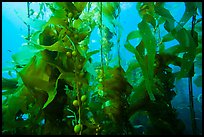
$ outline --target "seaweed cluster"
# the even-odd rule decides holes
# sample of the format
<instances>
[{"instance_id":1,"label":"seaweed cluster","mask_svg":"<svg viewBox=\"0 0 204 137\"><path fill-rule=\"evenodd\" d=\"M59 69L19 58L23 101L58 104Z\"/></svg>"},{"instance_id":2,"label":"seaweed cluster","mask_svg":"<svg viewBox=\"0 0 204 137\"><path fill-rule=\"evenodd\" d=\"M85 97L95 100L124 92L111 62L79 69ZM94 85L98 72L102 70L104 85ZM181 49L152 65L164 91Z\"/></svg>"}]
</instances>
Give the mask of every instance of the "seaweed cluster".
<instances>
[{"instance_id":1,"label":"seaweed cluster","mask_svg":"<svg viewBox=\"0 0 204 137\"><path fill-rule=\"evenodd\" d=\"M2 134L7 134L64 135L72 134L85 135L99 135L116 134L120 135L145 134L183 134L185 127L184 123L177 117L176 109L171 105L171 101L176 94L174 90L174 80L189 77L193 77L195 73L193 69L195 65L199 67L199 63L193 63L201 61L202 41L200 34L202 20L196 19L197 11L201 11L202 9L197 2L185 2L185 11L183 16L180 21L176 21L163 2L138 2L136 7L142 20L138 25L138 29L129 33L124 46L130 53L135 55L136 61L132 62L125 71L121 65L120 51L120 39L122 31L118 18L121 11L119 2L54 2L48 3L44 2L40 4L40 10L38 15L31 14L30 17L25 20L26 24L32 28L26 47L33 52L33 56L27 57L23 60L19 54L13 55L13 59L16 63L14 69L17 73L17 78L13 79L2 78L2 85L4 92L1 93L5 98L2 102ZM89 49L90 36L96 27L101 31L98 34L101 40L101 47L96 50ZM117 47L118 53L117 59L118 63L114 66L110 65L112 58L110 54L114 47ZM39 18L44 15L44 8L50 9L51 15L47 22ZM165 43L175 39L180 43L165 50ZM131 45L130 39L142 39L137 46ZM180 67L180 72L173 73L170 64ZM164 27L167 32L162 38L159 32L160 27ZM184 26L192 18L192 28L188 29ZM98 54L101 60L97 63L93 62L95 54ZM142 121L141 115L147 119ZM144 124L141 126L136 126L140 123ZM117 40L112 40L115 36ZM26 114L28 118L23 118Z\"/></svg>"}]
</instances>

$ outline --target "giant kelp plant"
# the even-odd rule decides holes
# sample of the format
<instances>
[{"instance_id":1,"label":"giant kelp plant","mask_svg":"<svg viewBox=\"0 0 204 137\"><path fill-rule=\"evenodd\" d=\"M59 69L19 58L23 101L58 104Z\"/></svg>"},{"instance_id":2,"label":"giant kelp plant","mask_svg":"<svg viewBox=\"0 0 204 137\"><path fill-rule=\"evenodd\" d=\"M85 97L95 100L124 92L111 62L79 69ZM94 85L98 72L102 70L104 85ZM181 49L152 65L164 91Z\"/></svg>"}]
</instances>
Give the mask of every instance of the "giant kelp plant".
<instances>
[{"instance_id":1,"label":"giant kelp plant","mask_svg":"<svg viewBox=\"0 0 204 137\"><path fill-rule=\"evenodd\" d=\"M192 78L195 74L194 67L201 67L202 48L201 27L202 19L197 19L198 12L202 15L202 10L201 3L193 2L185 2L185 11L180 21L175 20L170 11L166 9L163 2L138 2L136 8L141 18L141 22L138 25L138 30L130 32L127 37L125 45L120 45L120 39L123 32L120 25L119 16L121 11L119 2L44 2L40 4L40 10L37 15L32 13L36 12L29 5L33 3L28 3L28 17L21 17L28 27L27 45L24 45L21 52L17 53L12 56L15 65L9 72L15 70L18 76L12 79L2 78L2 95L4 98L2 101L2 134L23 134L46 135L66 135L70 134L87 135L102 135L115 134L119 135L160 134L183 134L185 127L184 123L177 117L176 109L171 105L171 101L176 94L174 90L174 79L189 78L192 85ZM121 65L120 46L124 46L130 53L135 55L135 60L128 65L126 72ZM98 28L98 34L101 40L101 45L99 49L93 50L89 48L90 36L95 28ZM196 128L193 105L193 99L191 101L192 126L196 135ZM177 40L179 44L166 49L165 43L172 40ZM45 9L49 9L52 13L47 21L42 19L46 11ZM180 67L180 71L173 73L170 65L174 65ZM167 35L161 36L160 31L161 26L167 31ZM132 45L130 40L139 39L140 41L138 45ZM113 59L111 50L117 50L117 56ZM93 56L98 54L101 59L95 62ZM192 23L190 28L185 27L185 24L190 21ZM114 60L117 60L114 66L110 65ZM24 56L25 52L30 52L29 56ZM195 84L199 85L199 80L195 80ZM190 97L192 99L192 89L190 89ZM198 79L202 78L201 74ZM27 118L23 118L26 114Z\"/></svg>"}]
</instances>

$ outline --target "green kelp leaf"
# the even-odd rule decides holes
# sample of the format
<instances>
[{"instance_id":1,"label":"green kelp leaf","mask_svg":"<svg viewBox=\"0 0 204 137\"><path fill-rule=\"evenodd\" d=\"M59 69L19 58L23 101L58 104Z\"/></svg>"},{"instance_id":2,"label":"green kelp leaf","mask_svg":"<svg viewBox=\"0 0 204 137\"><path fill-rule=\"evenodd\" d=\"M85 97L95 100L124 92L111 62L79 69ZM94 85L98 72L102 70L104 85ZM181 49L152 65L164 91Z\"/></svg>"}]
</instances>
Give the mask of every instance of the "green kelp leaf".
<instances>
[{"instance_id":1,"label":"green kelp leaf","mask_svg":"<svg viewBox=\"0 0 204 137\"><path fill-rule=\"evenodd\" d=\"M131 40L136 38L140 38L141 37L140 34L139 30L135 30L137 31L133 31L128 34L127 39L127 40Z\"/></svg>"},{"instance_id":2,"label":"green kelp leaf","mask_svg":"<svg viewBox=\"0 0 204 137\"><path fill-rule=\"evenodd\" d=\"M185 2L185 8L186 8L184 13L182 17L179 22L178 26L177 24L176 30L179 30L177 29L183 27L194 14L196 14L197 11L196 2Z\"/></svg>"},{"instance_id":3,"label":"green kelp leaf","mask_svg":"<svg viewBox=\"0 0 204 137\"><path fill-rule=\"evenodd\" d=\"M196 49L198 45L198 43L196 42L198 38L198 36L196 32L192 33L194 34L194 38L192 38L191 33L192 32L187 30L183 28L182 29L178 31L178 32L175 36L175 38L179 41L180 45L184 47L187 51L183 56L181 67L181 71L179 72L177 76L178 78L179 79L183 77L188 77L188 74L191 68L194 63L194 61L196 54ZM181 35L183 36L180 36Z\"/></svg>"},{"instance_id":4,"label":"green kelp leaf","mask_svg":"<svg viewBox=\"0 0 204 137\"><path fill-rule=\"evenodd\" d=\"M105 16L104 18L103 16L102 24L108 28L111 33L115 34L115 28L113 24L110 20L110 19Z\"/></svg>"},{"instance_id":5,"label":"green kelp leaf","mask_svg":"<svg viewBox=\"0 0 204 137\"><path fill-rule=\"evenodd\" d=\"M99 3L102 4L102 11L106 17L110 20L112 20L114 17L115 8L113 4L113 2L107 2L103 3Z\"/></svg>"},{"instance_id":6,"label":"green kelp leaf","mask_svg":"<svg viewBox=\"0 0 204 137\"><path fill-rule=\"evenodd\" d=\"M156 4L155 8L155 12L166 19L167 21L172 22L173 21L174 23L175 19L174 18L169 11L170 10L168 10L161 6L157 6Z\"/></svg>"},{"instance_id":7,"label":"green kelp leaf","mask_svg":"<svg viewBox=\"0 0 204 137\"><path fill-rule=\"evenodd\" d=\"M12 58L14 62L18 64L23 65L27 64L36 53L40 51L37 49L35 49L30 46L21 46L19 50L20 51L12 55Z\"/></svg>"},{"instance_id":8,"label":"green kelp leaf","mask_svg":"<svg viewBox=\"0 0 204 137\"><path fill-rule=\"evenodd\" d=\"M134 54L135 54L135 48L131 45L129 41L126 41L125 45L124 45L127 50Z\"/></svg>"},{"instance_id":9,"label":"green kelp leaf","mask_svg":"<svg viewBox=\"0 0 204 137\"><path fill-rule=\"evenodd\" d=\"M72 85L74 81L75 77L75 74L72 72L63 72L65 73L61 73L58 79L63 79L68 83Z\"/></svg>"},{"instance_id":10,"label":"green kelp leaf","mask_svg":"<svg viewBox=\"0 0 204 137\"><path fill-rule=\"evenodd\" d=\"M170 33L167 34L162 37L162 42L167 42L171 41L175 39L173 35Z\"/></svg>"},{"instance_id":11,"label":"green kelp leaf","mask_svg":"<svg viewBox=\"0 0 204 137\"><path fill-rule=\"evenodd\" d=\"M144 44L144 46L147 50L148 60L148 67L149 75L151 76L150 78L154 77L153 76L153 67L155 58L156 50L156 42L155 38L152 33L150 28L146 22L144 21L142 21L142 22L138 24L138 27L140 31L141 37L142 35L142 40Z\"/></svg>"},{"instance_id":12,"label":"green kelp leaf","mask_svg":"<svg viewBox=\"0 0 204 137\"><path fill-rule=\"evenodd\" d=\"M45 20L35 19L28 18L26 22L27 25L31 25L29 26L31 27L38 30L42 30L42 29L46 23L46 21Z\"/></svg>"},{"instance_id":13,"label":"green kelp leaf","mask_svg":"<svg viewBox=\"0 0 204 137\"><path fill-rule=\"evenodd\" d=\"M135 49L130 43L129 40L127 40L125 45L124 45L127 50L134 54L135 54L136 58L138 61L141 67L144 68L144 61L142 57L138 51L136 50Z\"/></svg>"},{"instance_id":14,"label":"green kelp leaf","mask_svg":"<svg viewBox=\"0 0 204 137\"><path fill-rule=\"evenodd\" d=\"M10 89L14 89L13 90L17 88L18 80L15 78L10 79L2 77L2 90ZM2 94L3 94L3 93L2 92Z\"/></svg>"},{"instance_id":15,"label":"green kelp leaf","mask_svg":"<svg viewBox=\"0 0 204 137\"><path fill-rule=\"evenodd\" d=\"M186 77L190 76L189 75L189 71L190 72L192 65L193 67L195 55L193 55L193 51L191 52L185 53L183 56L183 58L181 64L181 68L180 72L177 73L177 78L180 79Z\"/></svg>"},{"instance_id":16,"label":"green kelp leaf","mask_svg":"<svg viewBox=\"0 0 204 137\"><path fill-rule=\"evenodd\" d=\"M55 17L60 18L66 18L67 13L66 12L64 9L58 9L60 10L55 10L53 13Z\"/></svg>"},{"instance_id":17,"label":"green kelp leaf","mask_svg":"<svg viewBox=\"0 0 204 137\"><path fill-rule=\"evenodd\" d=\"M46 63L44 61L40 62L35 59L37 58L33 58L29 64L23 68L23 70L19 72L19 74L21 77L23 81L26 86L27 87L31 89L37 89L46 91L50 90L51 87L52 89L53 84L49 83L49 77L50 76L46 75L45 71ZM41 64L37 67L36 63Z\"/></svg>"},{"instance_id":18,"label":"green kelp leaf","mask_svg":"<svg viewBox=\"0 0 204 137\"><path fill-rule=\"evenodd\" d=\"M52 89L53 86L54 85L49 82L41 79L37 76L28 76L30 77L23 75L20 71L20 75L23 81L26 86L26 87L38 90L48 91L49 93L50 89Z\"/></svg>"},{"instance_id":19,"label":"green kelp leaf","mask_svg":"<svg viewBox=\"0 0 204 137\"><path fill-rule=\"evenodd\" d=\"M53 4L54 8L58 10L63 9L69 11L76 11L77 10L73 3L71 2L53 2Z\"/></svg>"},{"instance_id":20,"label":"green kelp leaf","mask_svg":"<svg viewBox=\"0 0 204 137\"><path fill-rule=\"evenodd\" d=\"M78 12L82 12L86 6L87 4L87 2L74 2L74 5L78 11Z\"/></svg>"},{"instance_id":21,"label":"green kelp leaf","mask_svg":"<svg viewBox=\"0 0 204 137\"><path fill-rule=\"evenodd\" d=\"M54 28L54 26L53 28L50 24L49 26L45 26L44 30L43 30L41 34L40 32L39 39L39 44L47 46L49 46L55 43L55 41L56 43L58 39L58 35Z\"/></svg>"},{"instance_id":22,"label":"green kelp leaf","mask_svg":"<svg viewBox=\"0 0 204 137\"><path fill-rule=\"evenodd\" d=\"M153 84L154 84L152 80L154 76L154 65L156 50L156 41L152 33L150 28L146 22L147 21L141 20L143 21L138 24L138 27L140 31L141 37L142 35L142 40L144 44L144 46L147 50L147 55L148 59L146 63L147 63L143 69L142 67L143 74L145 78L145 82L146 86L151 101L155 100L155 98L153 94L152 87L153 89Z\"/></svg>"},{"instance_id":23,"label":"green kelp leaf","mask_svg":"<svg viewBox=\"0 0 204 137\"><path fill-rule=\"evenodd\" d=\"M38 43L40 33L42 33L42 31L36 31L31 35L30 40L35 43Z\"/></svg>"},{"instance_id":24,"label":"green kelp leaf","mask_svg":"<svg viewBox=\"0 0 204 137\"><path fill-rule=\"evenodd\" d=\"M57 89L56 91L57 86L54 86L56 87L48 90L47 89L48 97L48 98L43 107L43 110L46 106L47 108L47 104L48 105L52 102L55 97L57 93ZM55 82L58 83L58 82L59 81Z\"/></svg>"},{"instance_id":25,"label":"green kelp leaf","mask_svg":"<svg viewBox=\"0 0 204 137\"><path fill-rule=\"evenodd\" d=\"M45 27L50 25L51 24L56 25L60 25L66 27L67 25L65 21L66 21L66 18L63 18L52 16L46 24Z\"/></svg>"},{"instance_id":26,"label":"green kelp leaf","mask_svg":"<svg viewBox=\"0 0 204 137\"><path fill-rule=\"evenodd\" d=\"M95 50L90 52L89 51L86 55L86 59L87 57L88 59L93 55L99 52L101 50Z\"/></svg>"},{"instance_id":27,"label":"green kelp leaf","mask_svg":"<svg viewBox=\"0 0 204 137\"><path fill-rule=\"evenodd\" d=\"M96 66L92 63L91 63L88 61L87 60L84 66L85 70L95 77L97 77L97 75L96 71L95 71L97 66Z\"/></svg>"},{"instance_id":28,"label":"green kelp leaf","mask_svg":"<svg viewBox=\"0 0 204 137\"><path fill-rule=\"evenodd\" d=\"M46 21L45 20L41 20L36 18L32 19L33 18L29 18L24 14L26 13L19 12L15 10L14 10L17 15L26 25L31 25L29 26L35 29L40 30L41 30L46 23Z\"/></svg>"},{"instance_id":29,"label":"green kelp leaf","mask_svg":"<svg viewBox=\"0 0 204 137\"><path fill-rule=\"evenodd\" d=\"M11 128L22 127L22 125L21 121L16 121L16 117L17 113L21 110L24 112L26 111L26 107L28 103L32 102L32 100L30 100L31 95L29 91L23 86L21 86L17 88L14 94L8 95L7 102L7 106L6 104L2 106L3 118L4 127L5 127L9 130Z\"/></svg>"},{"instance_id":30,"label":"green kelp leaf","mask_svg":"<svg viewBox=\"0 0 204 137\"><path fill-rule=\"evenodd\" d=\"M144 20L149 23L155 28L156 26L156 21L153 16L152 16L149 14L145 14L143 17Z\"/></svg>"},{"instance_id":31,"label":"green kelp leaf","mask_svg":"<svg viewBox=\"0 0 204 137\"><path fill-rule=\"evenodd\" d=\"M63 42L60 40L56 42L50 46L39 45L41 46L41 47L50 51L55 51L62 52L66 52L67 50L64 46Z\"/></svg>"},{"instance_id":32,"label":"green kelp leaf","mask_svg":"<svg viewBox=\"0 0 204 137\"><path fill-rule=\"evenodd\" d=\"M174 28L174 23L167 21L165 21L164 26L165 29L169 32L171 32Z\"/></svg>"},{"instance_id":33,"label":"green kelp leaf","mask_svg":"<svg viewBox=\"0 0 204 137\"><path fill-rule=\"evenodd\" d=\"M49 82L49 77L47 73L46 72L46 68L47 64L45 59L46 58L40 55L36 55L38 56L34 56L30 63L29 63L24 67L22 71L19 72L19 76L20 75L25 86L29 89L34 91L35 92L39 91L46 92L48 95L48 99L45 104L44 107L45 108L54 98L56 94L56 91L54 87L54 82Z\"/></svg>"},{"instance_id":34,"label":"green kelp leaf","mask_svg":"<svg viewBox=\"0 0 204 137\"><path fill-rule=\"evenodd\" d=\"M145 49L143 41L141 41L137 47L136 45L136 48L142 58L144 59L145 53Z\"/></svg>"},{"instance_id":35,"label":"green kelp leaf","mask_svg":"<svg viewBox=\"0 0 204 137\"><path fill-rule=\"evenodd\" d=\"M76 19L78 20L74 20L73 24L73 28L79 29L81 26L83 22L81 19Z\"/></svg>"},{"instance_id":36,"label":"green kelp leaf","mask_svg":"<svg viewBox=\"0 0 204 137\"><path fill-rule=\"evenodd\" d=\"M187 50L185 47L178 44L179 45L175 45L165 50L164 53L174 55L178 55L180 53L188 51Z\"/></svg>"},{"instance_id":37,"label":"green kelp leaf","mask_svg":"<svg viewBox=\"0 0 204 137\"><path fill-rule=\"evenodd\" d=\"M191 36L190 32L183 28L184 29L179 30L175 35L176 40L178 40L178 42L179 42L181 46L186 47L192 46L190 45L191 41Z\"/></svg>"},{"instance_id":38,"label":"green kelp leaf","mask_svg":"<svg viewBox=\"0 0 204 137\"><path fill-rule=\"evenodd\" d=\"M193 82L194 82L197 87L202 87L202 75L198 75L200 76L197 76Z\"/></svg>"},{"instance_id":39,"label":"green kelp leaf","mask_svg":"<svg viewBox=\"0 0 204 137\"><path fill-rule=\"evenodd\" d=\"M129 74L130 73L137 68L140 67L139 63L135 62L136 61L131 61L128 66L128 69L126 70L126 74Z\"/></svg>"},{"instance_id":40,"label":"green kelp leaf","mask_svg":"<svg viewBox=\"0 0 204 137\"><path fill-rule=\"evenodd\" d=\"M166 21L164 25L164 28L169 32L174 29L174 25L175 19L174 18L169 11L170 10L168 10L163 7L159 6L155 6L155 12L161 16L166 19Z\"/></svg>"},{"instance_id":41,"label":"green kelp leaf","mask_svg":"<svg viewBox=\"0 0 204 137\"><path fill-rule=\"evenodd\" d=\"M161 16L156 20L158 21L158 25L160 25L164 23L165 23L166 20L162 17Z\"/></svg>"},{"instance_id":42,"label":"green kelp leaf","mask_svg":"<svg viewBox=\"0 0 204 137\"><path fill-rule=\"evenodd\" d=\"M81 56L85 57L86 56L86 52L87 51L83 50L83 46L79 45L77 46L76 47ZM87 58L87 60L88 60L88 59Z\"/></svg>"},{"instance_id":43,"label":"green kelp leaf","mask_svg":"<svg viewBox=\"0 0 204 137\"><path fill-rule=\"evenodd\" d=\"M145 88L145 83L144 82L146 81L142 80L141 83L140 82L138 86L134 86L134 92L132 92L128 99L128 101L130 104L130 106L134 104L140 104L138 103L143 102L146 97Z\"/></svg>"},{"instance_id":44,"label":"green kelp leaf","mask_svg":"<svg viewBox=\"0 0 204 137\"><path fill-rule=\"evenodd\" d=\"M21 108L24 104L26 100L25 101L26 97L24 96L20 96L17 94L10 94L12 95L8 96L8 113L4 115L9 116L8 119L9 117L10 122L14 122L15 120L16 114ZM15 122L14 125L12 126L15 126Z\"/></svg>"},{"instance_id":45,"label":"green kelp leaf","mask_svg":"<svg viewBox=\"0 0 204 137\"><path fill-rule=\"evenodd\" d=\"M58 10L62 9L67 8L67 6L65 2L53 2L53 5L54 9Z\"/></svg>"}]
</instances>

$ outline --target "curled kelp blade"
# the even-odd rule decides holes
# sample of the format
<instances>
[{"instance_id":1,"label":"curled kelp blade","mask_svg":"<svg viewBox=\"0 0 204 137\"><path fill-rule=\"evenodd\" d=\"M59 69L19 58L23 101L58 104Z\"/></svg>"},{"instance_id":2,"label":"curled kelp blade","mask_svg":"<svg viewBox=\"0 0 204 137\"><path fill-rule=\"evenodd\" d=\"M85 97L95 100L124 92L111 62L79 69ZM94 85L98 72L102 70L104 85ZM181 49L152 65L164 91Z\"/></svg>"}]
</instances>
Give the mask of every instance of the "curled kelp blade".
<instances>
[{"instance_id":1,"label":"curled kelp blade","mask_svg":"<svg viewBox=\"0 0 204 137\"><path fill-rule=\"evenodd\" d=\"M17 86L18 82L18 80L14 78L13 79L3 78L2 76L2 90L11 89L15 89L19 86Z\"/></svg>"}]
</instances>

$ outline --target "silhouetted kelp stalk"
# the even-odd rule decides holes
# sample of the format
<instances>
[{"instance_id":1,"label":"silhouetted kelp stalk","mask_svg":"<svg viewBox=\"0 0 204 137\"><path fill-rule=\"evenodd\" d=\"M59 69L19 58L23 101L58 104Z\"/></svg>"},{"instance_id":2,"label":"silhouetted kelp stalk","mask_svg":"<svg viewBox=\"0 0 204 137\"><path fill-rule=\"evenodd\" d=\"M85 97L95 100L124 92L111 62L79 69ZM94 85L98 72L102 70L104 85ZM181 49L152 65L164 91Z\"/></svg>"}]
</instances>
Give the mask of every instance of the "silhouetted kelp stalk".
<instances>
[{"instance_id":1,"label":"silhouetted kelp stalk","mask_svg":"<svg viewBox=\"0 0 204 137\"><path fill-rule=\"evenodd\" d=\"M191 122L192 130L194 135L198 133L197 132L196 129L197 131L195 116L194 104L193 97L193 93L192 82L192 78L194 75L194 62L193 64L188 75L189 92L189 96L190 112ZM195 38L194 33L194 29L196 21L196 15L193 15L192 20L192 27L191 32L192 38ZM197 45L197 43L198 43L196 38L195 40Z\"/></svg>"}]
</instances>

